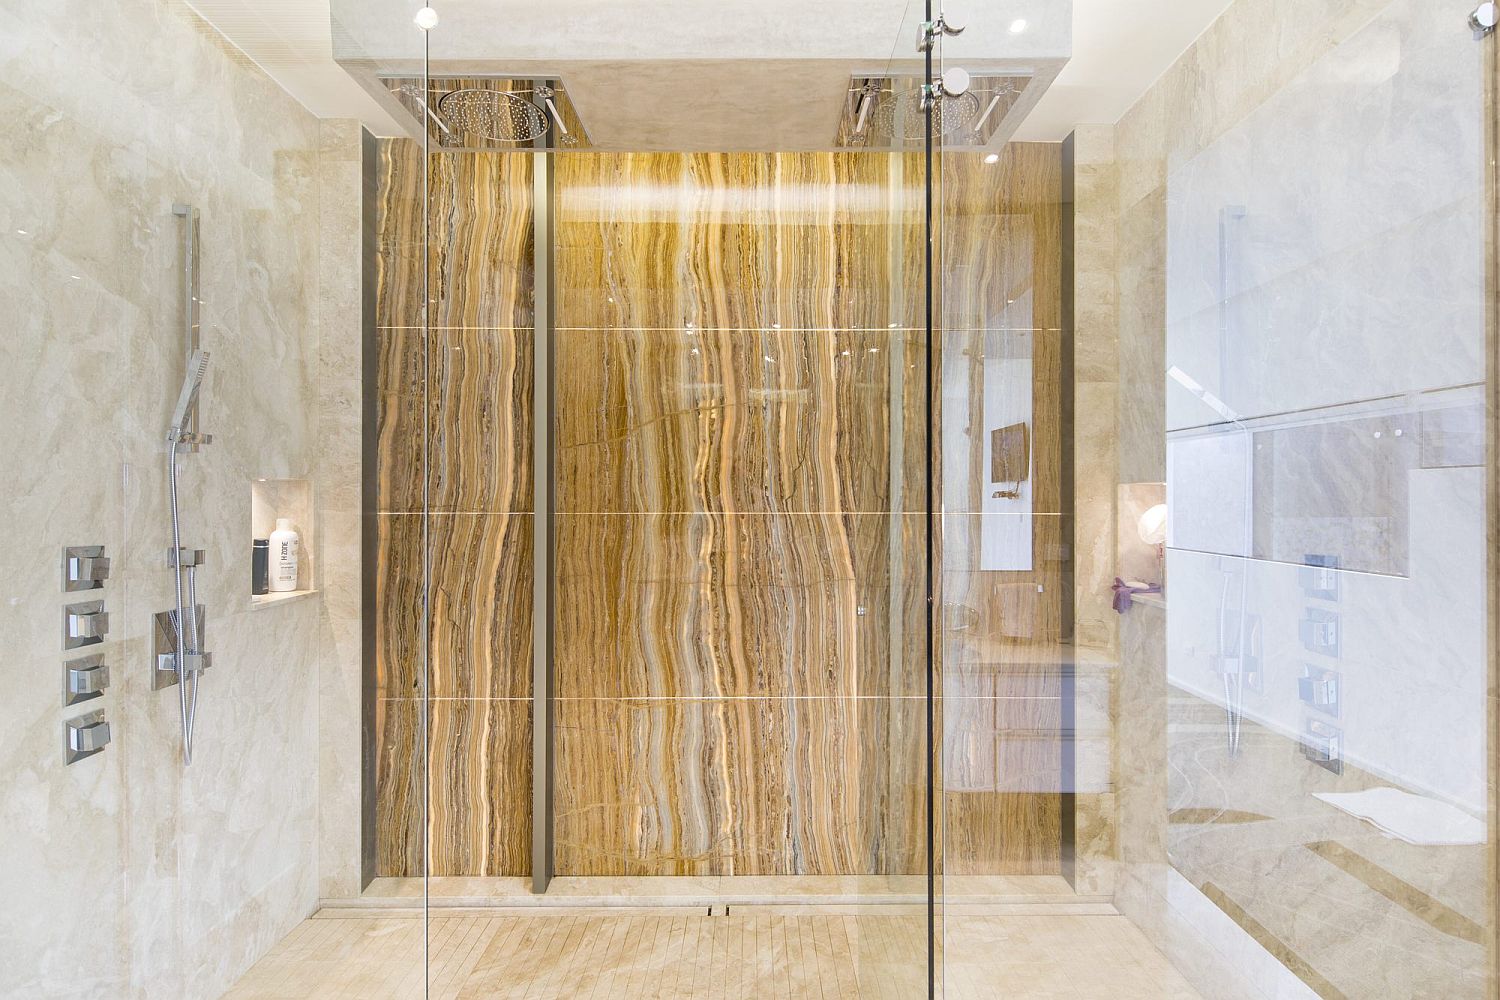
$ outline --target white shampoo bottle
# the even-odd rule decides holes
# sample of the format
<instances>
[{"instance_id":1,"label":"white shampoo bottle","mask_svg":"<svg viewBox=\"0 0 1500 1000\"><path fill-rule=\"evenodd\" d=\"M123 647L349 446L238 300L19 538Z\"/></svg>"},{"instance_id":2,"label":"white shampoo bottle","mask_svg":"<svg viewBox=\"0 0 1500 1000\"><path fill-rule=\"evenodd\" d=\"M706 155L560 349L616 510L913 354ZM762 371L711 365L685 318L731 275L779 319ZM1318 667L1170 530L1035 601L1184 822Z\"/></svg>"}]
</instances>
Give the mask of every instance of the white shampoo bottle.
<instances>
[{"instance_id":1,"label":"white shampoo bottle","mask_svg":"<svg viewBox=\"0 0 1500 1000\"><path fill-rule=\"evenodd\" d=\"M289 519L279 518L276 523L276 530L270 534L270 569L269 591L274 592L291 592L297 589L299 573L300 540Z\"/></svg>"}]
</instances>

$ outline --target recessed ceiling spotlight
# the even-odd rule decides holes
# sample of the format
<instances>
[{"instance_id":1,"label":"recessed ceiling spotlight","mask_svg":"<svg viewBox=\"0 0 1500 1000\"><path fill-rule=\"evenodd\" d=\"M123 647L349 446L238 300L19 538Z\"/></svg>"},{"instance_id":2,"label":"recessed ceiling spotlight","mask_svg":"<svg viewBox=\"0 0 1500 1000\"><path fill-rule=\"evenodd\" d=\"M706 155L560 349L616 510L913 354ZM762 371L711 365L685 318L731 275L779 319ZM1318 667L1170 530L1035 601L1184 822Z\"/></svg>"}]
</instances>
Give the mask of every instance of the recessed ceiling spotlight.
<instances>
[{"instance_id":1,"label":"recessed ceiling spotlight","mask_svg":"<svg viewBox=\"0 0 1500 1000\"><path fill-rule=\"evenodd\" d=\"M984 163L989 164L994 164L998 162L1000 158L1000 154L991 152L984 157Z\"/></svg>"},{"instance_id":2,"label":"recessed ceiling spotlight","mask_svg":"<svg viewBox=\"0 0 1500 1000\"><path fill-rule=\"evenodd\" d=\"M1028 28L1028 22L1024 19L1017 19L1012 22L1009 28L1010 33L1015 34L1023 33Z\"/></svg>"}]
</instances>

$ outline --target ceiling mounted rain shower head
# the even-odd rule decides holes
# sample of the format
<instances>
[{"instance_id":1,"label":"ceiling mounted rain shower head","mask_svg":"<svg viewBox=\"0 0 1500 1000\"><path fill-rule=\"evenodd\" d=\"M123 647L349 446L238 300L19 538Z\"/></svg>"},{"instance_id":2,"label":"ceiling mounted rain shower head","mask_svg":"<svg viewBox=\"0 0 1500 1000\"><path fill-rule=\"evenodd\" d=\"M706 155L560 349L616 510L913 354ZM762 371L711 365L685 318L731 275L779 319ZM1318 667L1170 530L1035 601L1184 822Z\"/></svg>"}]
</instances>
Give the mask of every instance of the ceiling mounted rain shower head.
<instances>
[{"instance_id":1,"label":"ceiling mounted rain shower head","mask_svg":"<svg viewBox=\"0 0 1500 1000\"><path fill-rule=\"evenodd\" d=\"M878 101L875 111L871 117L871 126L879 133L911 140L923 140L926 126L921 91L911 91L899 96L887 95L885 100ZM959 95L945 95L938 100L933 109L934 129L939 136L949 136L970 125L978 118L981 110L980 100L974 93L969 92Z\"/></svg>"},{"instance_id":2,"label":"ceiling mounted rain shower head","mask_svg":"<svg viewBox=\"0 0 1500 1000\"><path fill-rule=\"evenodd\" d=\"M408 78L387 78L384 82L389 90L426 129L436 147L455 151L514 150L528 148L588 149L592 144L563 85L558 80L481 77L434 78L424 87L421 81Z\"/></svg>"},{"instance_id":3,"label":"ceiling mounted rain shower head","mask_svg":"<svg viewBox=\"0 0 1500 1000\"><path fill-rule=\"evenodd\" d=\"M835 146L876 150L916 149L925 142L926 122L920 76L887 76L883 77L856 77L851 79L835 140ZM1032 79L1025 76L998 76L977 74L970 77L967 91L942 95L934 105L934 129L944 148L979 148L1007 138L1018 123L1007 118Z\"/></svg>"},{"instance_id":4,"label":"ceiling mounted rain shower head","mask_svg":"<svg viewBox=\"0 0 1500 1000\"><path fill-rule=\"evenodd\" d=\"M546 113L536 105L514 93L485 89L466 88L444 94L438 101L437 113L454 131L487 140L511 143L532 143L547 132L551 123Z\"/></svg>"}]
</instances>

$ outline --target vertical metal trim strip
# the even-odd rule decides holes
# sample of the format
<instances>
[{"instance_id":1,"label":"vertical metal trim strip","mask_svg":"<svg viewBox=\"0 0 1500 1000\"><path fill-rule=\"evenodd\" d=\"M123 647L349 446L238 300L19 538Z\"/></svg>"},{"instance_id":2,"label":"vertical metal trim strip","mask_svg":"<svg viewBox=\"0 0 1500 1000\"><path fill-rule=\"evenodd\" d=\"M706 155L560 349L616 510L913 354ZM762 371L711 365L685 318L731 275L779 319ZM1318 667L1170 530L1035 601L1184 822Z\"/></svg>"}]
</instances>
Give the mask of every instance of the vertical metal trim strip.
<instances>
[{"instance_id":1,"label":"vertical metal trim strip","mask_svg":"<svg viewBox=\"0 0 1500 1000\"><path fill-rule=\"evenodd\" d=\"M532 892L546 893L554 868L553 814L554 770L554 658L553 653L555 462L553 450L555 338L555 236L554 229L555 165L550 129L546 147L533 155L533 277L534 299L533 338L533 615Z\"/></svg>"},{"instance_id":2,"label":"vertical metal trim strip","mask_svg":"<svg viewBox=\"0 0 1500 1000\"><path fill-rule=\"evenodd\" d=\"M1486 605L1488 620L1486 631L1489 688L1492 692L1500 678L1500 575L1495 554L1500 550L1500 39L1493 30L1482 38L1481 70L1483 99L1485 164L1484 177L1485 248L1486 388L1486 526L1487 530ZM1487 710L1489 814L1488 829L1486 918L1488 927L1486 997L1500 997L1500 887L1500 783L1495 775L1500 768L1500 715L1495 698L1489 698Z\"/></svg>"},{"instance_id":3,"label":"vertical metal trim strip","mask_svg":"<svg viewBox=\"0 0 1500 1000\"><path fill-rule=\"evenodd\" d=\"M934 300L935 264L934 168L936 160L934 138L933 102L929 101L924 108L925 130L924 224L925 378L924 408L925 418L925 512L926 516L925 603L926 653L925 690L926 726L926 836L927 856L928 998L936 998L936 916L935 829L936 825L934 704L935 586L936 524L934 426ZM925 83L934 82L934 49L941 41L941 35L924 52ZM925 23L933 22L933 0L925 0Z\"/></svg>"},{"instance_id":4,"label":"vertical metal trim strip","mask_svg":"<svg viewBox=\"0 0 1500 1000\"><path fill-rule=\"evenodd\" d=\"M378 180L377 176L379 152L375 136L361 129L361 462L361 563L360 588L362 779L361 783L360 888L366 890L377 874L377 811L376 780L378 756L377 705L377 660L379 637L375 629L378 604L376 583L379 558L378 476L379 350L377 326Z\"/></svg>"},{"instance_id":5,"label":"vertical metal trim strip","mask_svg":"<svg viewBox=\"0 0 1500 1000\"><path fill-rule=\"evenodd\" d=\"M1060 854L1063 877L1076 889L1076 597L1076 534L1075 417L1075 250L1076 150L1074 134L1070 133L1062 143L1061 188L1059 222L1061 230L1060 319L1060 444L1059 514L1066 550L1061 573L1061 631L1058 651L1061 687L1060 748Z\"/></svg>"},{"instance_id":6,"label":"vertical metal trim strip","mask_svg":"<svg viewBox=\"0 0 1500 1000\"><path fill-rule=\"evenodd\" d=\"M430 143L431 129L424 124L422 139L422 253L423 257L422 358L422 602L421 615L422 653L419 666L420 690L419 736L421 744L422 804L422 907L423 921L422 942L423 998L429 997L431 984L430 941L431 933L431 803L430 799L431 757L429 741L431 634L431 590L432 582L430 485L431 475L431 358L433 322L431 275L431 214L430 181L432 169ZM430 30L423 30L423 59L422 80L424 100L430 100Z\"/></svg>"}]
</instances>

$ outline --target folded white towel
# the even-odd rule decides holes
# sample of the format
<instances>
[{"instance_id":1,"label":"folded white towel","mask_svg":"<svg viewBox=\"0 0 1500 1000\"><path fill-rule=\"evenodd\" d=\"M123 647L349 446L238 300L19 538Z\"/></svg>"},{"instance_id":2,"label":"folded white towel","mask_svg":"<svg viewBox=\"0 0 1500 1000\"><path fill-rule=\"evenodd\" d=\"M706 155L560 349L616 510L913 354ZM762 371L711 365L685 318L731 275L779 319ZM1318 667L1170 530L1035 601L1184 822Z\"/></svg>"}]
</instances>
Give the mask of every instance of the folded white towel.
<instances>
[{"instance_id":1,"label":"folded white towel","mask_svg":"<svg viewBox=\"0 0 1500 1000\"><path fill-rule=\"evenodd\" d=\"M1315 797L1345 812L1367 821L1388 836L1421 846L1482 844L1487 840L1486 822L1450 804L1389 787L1378 787L1354 793L1315 793Z\"/></svg>"}]
</instances>

